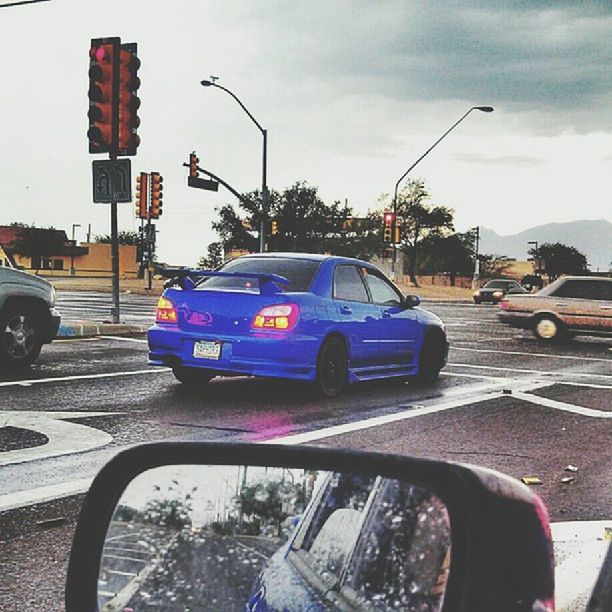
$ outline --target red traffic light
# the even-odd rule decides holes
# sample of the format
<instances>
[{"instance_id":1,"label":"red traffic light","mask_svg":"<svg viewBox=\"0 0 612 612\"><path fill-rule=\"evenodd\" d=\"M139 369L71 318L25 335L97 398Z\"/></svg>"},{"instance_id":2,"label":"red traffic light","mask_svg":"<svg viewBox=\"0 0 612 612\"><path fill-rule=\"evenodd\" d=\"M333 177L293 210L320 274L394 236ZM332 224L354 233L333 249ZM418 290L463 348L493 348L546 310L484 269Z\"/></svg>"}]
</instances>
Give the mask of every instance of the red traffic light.
<instances>
[{"instance_id":1,"label":"red traffic light","mask_svg":"<svg viewBox=\"0 0 612 612\"><path fill-rule=\"evenodd\" d=\"M388 212L384 214L384 218L385 224L389 224L393 222L394 218L394 214L390 212Z\"/></svg>"},{"instance_id":2,"label":"red traffic light","mask_svg":"<svg viewBox=\"0 0 612 612\"><path fill-rule=\"evenodd\" d=\"M118 129L118 136L117 151L119 155L135 155L140 140L137 134L137 129L140 123L137 111L140 106L140 100L137 96L137 91L140 86L140 80L136 74L141 64L137 54L137 43L122 44L119 53L119 65L118 69L119 77L118 115L117 120L119 124Z\"/></svg>"},{"instance_id":3,"label":"red traffic light","mask_svg":"<svg viewBox=\"0 0 612 612\"><path fill-rule=\"evenodd\" d=\"M89 109L88 113L89 123L88 135L90 153L102 153L111 151L113 136L113 87L114 73L113 60L115 56L118 43L118 39L94 39L90 48L89 87L88 93L89 103Z\"/></svg>"},{"instance_id":4,"label":"red traffic light","mask_svg":"<svg viewBox=\"0 0 612 612\"><path fill-rule=\"evenodd\" d=\"M151 201L149 215L150 219L157 219L162 215L163 195L163 178L158 172L152 172L150 175L151 184L150 189Z\"/></svg>"},{"instance_id":5,"label":"red traffic light","mask_svg":"<svg viewBox=\"0 0 612 612\"><path fill-rule=\"evenodd\" d=\"M190 154L189 169L189 177L199 177L198 167L199 159L194 151Z\"/></svg>"}]
</instances>

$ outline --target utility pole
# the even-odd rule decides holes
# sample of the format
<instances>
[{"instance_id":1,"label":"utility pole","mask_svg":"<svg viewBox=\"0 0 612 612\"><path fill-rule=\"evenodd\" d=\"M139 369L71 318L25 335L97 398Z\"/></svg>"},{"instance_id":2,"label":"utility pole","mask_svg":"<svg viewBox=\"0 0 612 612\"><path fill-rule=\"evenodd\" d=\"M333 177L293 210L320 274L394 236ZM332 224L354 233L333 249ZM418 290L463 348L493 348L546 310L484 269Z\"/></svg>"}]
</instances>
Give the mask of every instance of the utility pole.
<instances>
[{"instance_id":1,"label":"utility pole","mask_svg":"<svg viewBox=\"0 0 612 612\"><path fill-rule=\"evenodd\" d=\"M478 288L479 282L479 226L476 226L475 231L476 229L475 240L475 255L474 272L472 282L472 289Z\"/></svg>"}]
</instances>

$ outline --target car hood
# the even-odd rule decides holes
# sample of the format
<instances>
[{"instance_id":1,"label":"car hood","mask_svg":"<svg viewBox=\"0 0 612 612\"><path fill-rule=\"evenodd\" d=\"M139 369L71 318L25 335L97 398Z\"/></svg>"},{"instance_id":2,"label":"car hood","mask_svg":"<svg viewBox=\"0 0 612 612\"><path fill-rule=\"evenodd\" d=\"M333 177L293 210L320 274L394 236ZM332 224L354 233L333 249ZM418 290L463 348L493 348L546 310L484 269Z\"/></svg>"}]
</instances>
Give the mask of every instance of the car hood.
<instances>
[{"instance_id":1,"label":"car hood","mask_svg":"<svg viewBox=\"0 0 612 612\"><path fill-rule=\"evenodd\" d=\"M444 325L442 321L438 316L431 312L427 310L418 307L413 310L417 311L418 318L420 322L444 328Z\"/></svg>"},{"instance_id":2,"label":"car hood","mask_svg":"<svg viewBox=\"0 0 612 612\"><path fill-rule=\"evenodd\" d=\"M0 267L0 283L6 283L27 284L36 287L50 290L52 286L50 282L42 278L23 271L5 267Z\"/></svg>"}]
</instances>

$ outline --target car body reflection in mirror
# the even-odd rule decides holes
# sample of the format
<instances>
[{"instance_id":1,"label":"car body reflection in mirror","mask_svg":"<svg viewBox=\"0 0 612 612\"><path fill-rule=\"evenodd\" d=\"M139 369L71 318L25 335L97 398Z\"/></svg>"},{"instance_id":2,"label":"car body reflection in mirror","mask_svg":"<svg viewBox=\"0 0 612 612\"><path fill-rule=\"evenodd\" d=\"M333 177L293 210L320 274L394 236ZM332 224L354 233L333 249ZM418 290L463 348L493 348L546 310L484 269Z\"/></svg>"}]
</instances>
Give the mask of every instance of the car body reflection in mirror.
<instances>
[{"instance_id":1,"label":"car body reflection in mirror","mask_svg":"<svg viewBox=\"0 0 612 612\"><path fill-rule=\"evenodd\" d=\"M451 557L450 520L444 503L434 494L415 484L381 476L314 470L235 466L180 465L157 467L138 475L124 492L118 504L106 536L98 580L98 606L102 611L187 609L194 610L372 609L439 610L442 606Z\"/></svg>"}]
</instances>

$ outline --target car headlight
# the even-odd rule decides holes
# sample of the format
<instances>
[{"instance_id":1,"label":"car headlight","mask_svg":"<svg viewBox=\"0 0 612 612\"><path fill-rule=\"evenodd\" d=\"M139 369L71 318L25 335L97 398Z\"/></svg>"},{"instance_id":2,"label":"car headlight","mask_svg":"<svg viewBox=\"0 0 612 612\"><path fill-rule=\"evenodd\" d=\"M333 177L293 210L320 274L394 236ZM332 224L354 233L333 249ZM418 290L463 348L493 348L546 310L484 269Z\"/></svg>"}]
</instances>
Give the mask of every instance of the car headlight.
<instances>
[{"instance_id":1,"label":"car headlight","mask_svg":"<svg viewBox=\"0 0 612 612\"><path fill-rule=\"evenodd\" d=\"M480 296L480 292L481 291L477 290L473 293L473 297L476 297Z\"/></svg>"},{"instance_id":2,"label":"car headlight","mask_svg":"<svg viewBox=\"0 0 612 612\"><path fill-rule=\"evenodd\" d=\"M504 295L502 291L496 291L491 295L496 298L500 298Z\"/></svg>"}]
</instances>

